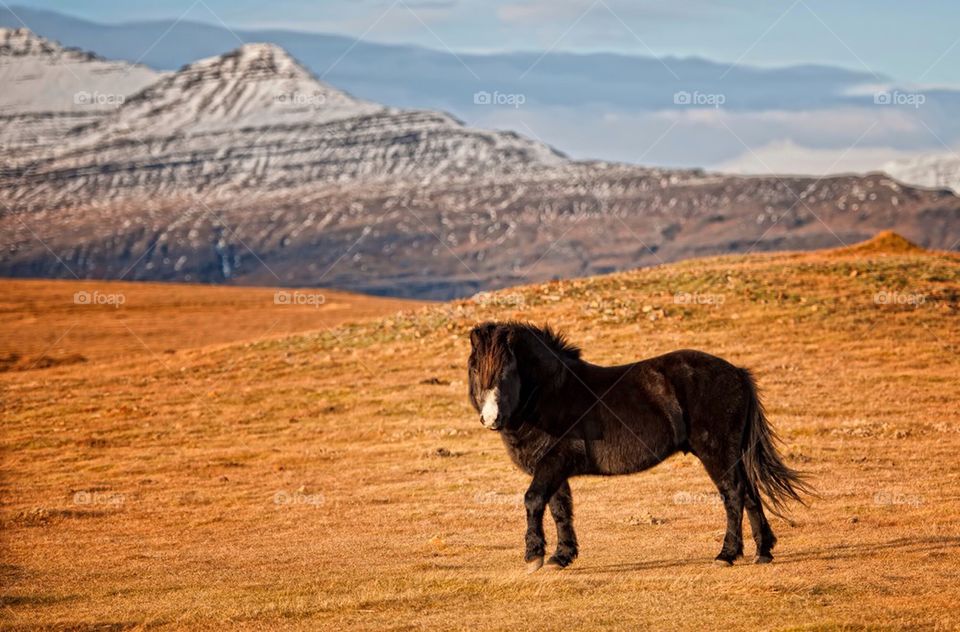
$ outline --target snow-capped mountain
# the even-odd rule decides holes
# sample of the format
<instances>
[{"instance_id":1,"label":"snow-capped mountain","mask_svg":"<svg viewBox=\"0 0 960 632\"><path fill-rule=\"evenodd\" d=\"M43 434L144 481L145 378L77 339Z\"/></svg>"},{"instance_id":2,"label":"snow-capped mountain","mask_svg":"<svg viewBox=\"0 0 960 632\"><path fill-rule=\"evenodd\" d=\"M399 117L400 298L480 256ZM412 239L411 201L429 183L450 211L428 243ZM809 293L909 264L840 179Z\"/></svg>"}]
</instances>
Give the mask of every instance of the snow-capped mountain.
<instances>
[{"instance_id":1,"label":"snow-capped mountain","mask_svg":"<svg viewBox=\"0 0 960 632\"><path fill-rule=\"evenodd\" d=\"M501 174L532 167L562 164L564 158L549 147L511 133L473 130L444 113L400 110L362 101L319 81L280 48L267 44L248 44L227 54L195 62L141 90L113 111L70 133L63 146L50 153L47 160L21 176L24 186L9 192L14 203L47 206L161 195L180 195L203 190L223 198L239 190L276 191L327 183L402 177L429 179Z\"/></svg>"},{"instance_id":2,"label":"snow-capped mountain","mask_svg":"<svg viewBox=\"0 0 960 632\"><path fill-rule=\"evenodd\" d=\"M59 141L69 129L79 125L89 124L117 108L125 98L157 80L161 75L146 67L102 59L91 53L62 47L57 43L38 37L26 29L0 28L0 110L0 146L7 150L11 160L20 156L11 155L16 148L18 154Z\"/></svg>"},{"instance_id":3,"label":"snow-capped mountain","mask_svg":"<svg viewBox=\"0 0 960 632\"><path fill-rule=\"evenodd\" d=\"M224 55L203 59L164 76L48 144L37 147L31 163L5 162L0 170L0 273L14 276L103 278L336 287L386 294L444 299L517 283L598 273L715 253L837 246L866 238L890 228L925 246L949 247L960 238L960 199L946 191L908 187L881 173L820 178L739 176L569 160L544 144L513 133L472 129L442 112L397 109L358 99L318 80L278 46L251 43ZM42 110L18 87L16 97L28 111Z\"/></svg>"},{"instance_id":4,"label":"snow-capped mountain","mask_svg":"<svg viewBox=\"0 0 960 632\"><path fill-rule=\"evenodd\" d=\"M895 161L885 164L883 170L904 182L915 185L934 188L949 188L956 192L960 192L960 155L954 154L939 154Z\"/></svg>"},{"instance_id":5,"label":"snow-capped mountain","mask_svg":"<svg viewBox=\"0 0 960 632\"><path fill-rule=\"evenodd\" d=\"M226 54L197 61L158 81L128 100L115 116L109 117L90 127L97 133L81 140L95 143L132 133L150 137L163 136L174 137L238 131L249 128L277 127L309 124L318 125L341 119L366 115L383 110L383 106L359 100L320 82L283 50L270 44L248 44Z\"/></svg>"}]
</instances>

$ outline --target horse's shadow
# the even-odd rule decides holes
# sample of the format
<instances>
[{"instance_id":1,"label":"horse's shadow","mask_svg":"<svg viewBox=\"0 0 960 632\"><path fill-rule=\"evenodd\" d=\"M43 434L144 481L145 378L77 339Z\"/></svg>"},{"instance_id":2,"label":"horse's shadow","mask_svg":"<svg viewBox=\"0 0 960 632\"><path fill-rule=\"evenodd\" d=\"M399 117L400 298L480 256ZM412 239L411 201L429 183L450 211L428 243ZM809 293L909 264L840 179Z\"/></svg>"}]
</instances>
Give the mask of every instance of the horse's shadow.
<instances>
[{"instance_id":1,"label":"horse's shadow","mask_svg":"<svg viewBox=\"0 0 960 632\"><path fill-rule=\"evenodd\" d=\"M840 544L778 555L775 564L786 565L815 560L836 560L856 558L862 558L866 555L889 550L897 550L914 553L955 550L960 546L960 536L919 536L899 538L883 542ZM618 573L632 571L664 569L683 567L700 567L713 561L713 558L698 557L696 558L655 560L597 566L578 564L567 570L582 573Z\"/></svg>"}]
</instances>

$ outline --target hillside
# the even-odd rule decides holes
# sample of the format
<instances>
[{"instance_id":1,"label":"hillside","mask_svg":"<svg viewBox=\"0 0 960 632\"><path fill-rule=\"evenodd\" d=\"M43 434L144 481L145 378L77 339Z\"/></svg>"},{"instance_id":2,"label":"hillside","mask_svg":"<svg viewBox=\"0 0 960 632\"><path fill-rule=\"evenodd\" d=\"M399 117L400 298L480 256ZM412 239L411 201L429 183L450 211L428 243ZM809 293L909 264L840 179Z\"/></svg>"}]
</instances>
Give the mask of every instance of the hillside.
<instances>
[{"instance_id":1,"label":"hillside","mask_svg":"<svg viewBox=\"0 0 960 632\"><path fill-rule=\"evenodd\" d=\"M960 411L955 386L960 374L960 256L903 248L899 238L885 236L859 250L716 257L596 277L531 285L310 334L177 353L162 364L141 356L89 368L83 365L1 376L5 430L0 440L3 600L10 625L214 627L224 620L236 627L373 629L387 627L542 629L598 628L851 629L882 627L950 629L957 626L960 462ZM510 464L496 435L482 428L466 399L467 331L480 320L512 316L563 328L591 361L610 365L689 346L711 352L754 370L788 462L808 472L821 497L772 524L780 539L774 565L718 568L710 563L723 533L722 510L702 466L691 456L675 456L649 472L625 478L573 480L581 558L563 573L524 575L522 562L524 477Z\"/></svg>"},{"instance_id":2,"label":"hillside","mask_svg":"<svg viewBox=\"0 0 960 632\"><path fill-rule=\"evenodd\" d=\"M10 243L0 251L0 273L10 276L69 278L113 278L255 285L330 286L368 293L434 299L469 296L474 292L556 278L571 278L719 253L821 248L855 243L885 229L894 229L922 245L950 249L960 240L960 199L945 191L928 191L904 186L881 174L822 178L749 178L599 164L574 163L544 171L418 186L416 180L311 187L305 191L223 195L220 189L181 198L152 197L133 207L130 202L105 202L79 209L37 208L26 214L0 214L0 227Z\"/></svg>"},{"instance_id":3,"label":"hillside","mask_svg":"<svg viewBox=\"0 0 960 632\"><path fill-rule=\"evenodd\" d=\"M325 289L228 288L192 285L109 282L83 282L0 279L0 371L43 369L66 364L91 363L144 356L162 363L184 350L239 341L272 338L308 331L327 330L345 321L377 317L420 305L413 301L377 298Z\"/></svg>"}]
</instances>

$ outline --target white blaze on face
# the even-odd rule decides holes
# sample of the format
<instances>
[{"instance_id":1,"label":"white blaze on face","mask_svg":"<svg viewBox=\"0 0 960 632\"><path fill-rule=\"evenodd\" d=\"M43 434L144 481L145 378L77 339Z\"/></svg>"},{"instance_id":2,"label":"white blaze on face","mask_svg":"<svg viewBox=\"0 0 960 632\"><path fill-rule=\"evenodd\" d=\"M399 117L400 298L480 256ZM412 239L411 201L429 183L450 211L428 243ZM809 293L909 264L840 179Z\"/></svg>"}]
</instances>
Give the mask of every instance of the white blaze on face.
<instances>
[{"instance_id":1,"label":"white blaze on face","mask_svg":"<svg viewBox=\"0 0 960 632\"><path fill-rule=\"evenodd\" d=\"M484 426L489 428L496 422L498 415L498 388L494 388L486 391L481 399L482 402L481 415L482 422Z\"/></svg>"}]
</instances>

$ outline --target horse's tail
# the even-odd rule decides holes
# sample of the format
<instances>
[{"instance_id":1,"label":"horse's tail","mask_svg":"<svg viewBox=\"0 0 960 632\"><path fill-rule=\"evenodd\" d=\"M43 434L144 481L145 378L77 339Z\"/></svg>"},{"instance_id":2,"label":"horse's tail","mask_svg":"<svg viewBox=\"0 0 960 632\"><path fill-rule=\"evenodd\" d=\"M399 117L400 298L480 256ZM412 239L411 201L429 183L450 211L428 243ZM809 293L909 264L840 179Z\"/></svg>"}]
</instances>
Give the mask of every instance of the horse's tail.
<instances>
[{"instance_id":1,"label":"horse's tail","mask_svg":"<svg viewBox=\"0 0 960 632\"><path fill-rule=\"evenodd\" d=\"M793 500L805 505L802 495L814 495L814 491L805 481L803 475L785 464L776 447L779 438L767 419L763 405L758 395L756 383L751 373L747 369L742 369L747 397L747 409L741 450L743 463L747 478L754 488L762 492L765 497L765 504L770 512L781 517L786 508L786 501Z\"/></svg>"}]
</instances>

